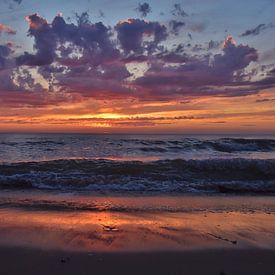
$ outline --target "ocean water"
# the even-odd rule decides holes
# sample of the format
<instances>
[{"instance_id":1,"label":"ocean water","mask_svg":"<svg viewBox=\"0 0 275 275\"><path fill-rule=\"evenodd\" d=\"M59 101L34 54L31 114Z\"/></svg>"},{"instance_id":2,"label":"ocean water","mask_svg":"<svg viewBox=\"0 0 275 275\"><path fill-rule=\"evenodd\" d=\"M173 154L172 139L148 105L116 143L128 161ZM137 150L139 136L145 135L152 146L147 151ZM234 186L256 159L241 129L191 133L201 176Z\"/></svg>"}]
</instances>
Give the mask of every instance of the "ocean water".
<instances>
[{"instance_id":1,"label":"ocean water","mask_svg":"<svg viewBox=\"0 0 275 275\"><path fill-rule=\"evenodd\" d=\"M125 193L125 194L136 193L148 194L153 193L202 193L275 194L275 136L206 136L198 135L194 136L178 135L98 135L64 134L0 134L0 188L13 189L30 189L66 191Z\"/></svg>"}]
</instances>

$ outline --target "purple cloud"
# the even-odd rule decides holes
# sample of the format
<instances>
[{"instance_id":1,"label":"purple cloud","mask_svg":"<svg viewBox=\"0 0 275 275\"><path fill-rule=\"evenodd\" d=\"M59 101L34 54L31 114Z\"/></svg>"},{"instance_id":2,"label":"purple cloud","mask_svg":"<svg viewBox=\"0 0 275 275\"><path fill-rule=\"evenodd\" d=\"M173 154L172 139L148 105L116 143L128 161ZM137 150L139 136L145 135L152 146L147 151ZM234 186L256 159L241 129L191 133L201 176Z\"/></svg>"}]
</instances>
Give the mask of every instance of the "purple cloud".
<instances>
[{"instance_id":1,"label":"purple cloud","mask_svg":"<svg viewBox=\"0 0 275 275\"><path fill-rule=\"evenodd\" d=\"M17 58L17 65L29 65L34 66L49 65L58 59L63 64L72 63L76 60L68 60L68 56L74 52L77 47L81 48L82 58L78 62L87 63L92 63L91 62L99 64L105 61L115 58L119 55L119 51L115 49L110 38L111 36L110 30L101 22L93 24L89 22L87 15L84 13L78 17L78 25L71 24L67 24L62 16L56 16L51 24L37 14L34 14L28 17L29 23L29 36L34 37L35 41L34 48L37 52L34 54L25 53ZM60 57L57 58L57 51L60 51ZM69 43L69 46L65 47L65 43Z\"/></svg>"},{"instance_id":2,"label":"purple cloud","mask_svg":"<svg viewBox=\"0 0 275 275\"><path fill-rule=\"evenodd\" d=\"M244 95L248 92L248 89L243 87L254 83L247 83L244 79L240 79L236 76L236 72L241 71L245 68L252 62L257 60L258 54L256 50L248 46L240 45L236 46L230 38L225 43L222 54L217 54L212 57L208 55L201 58L189 57L189 60L185 58L185 63L177 66L165 67L161 62L156 61L146 73L143 77L138 78L135 82L136 85L150 93L157 93L162 96L169 95L227 95L231 96ZM253 88L249 87L249 88L249 92L253 93Z\"/></svg>"},{"instance_id":3,"label":"purple cloud","mask_svg":"<svg viewBox=\"0 0 275 275\"><path fill-rule=\"evenodd\" d=\"M160 42L164 41L168 36L166 27L157 22L148 22L143 20L137 19L129 19L126 21L121 21L114 27L117 32L119 41L123 50L127 53L133 52L136 53L142 53L146 49L151 52L155 50ZM148 37L153 37L153 41L145 43L143 38Z\"/></svg>"},{"instance_id":4,"label":"purple cloud","mask_svg":"<svg viewBox=\"0 0 275 275\"><path fill-rule=\"evenodd\" d=\"M107 26L101 22L93 23L90 19L88 13L76 14L76 23L67 23L61 15L56 16L51 23L37 14L33 14L28 17L29 26L28 35L34 39L33 52L26 52L14 57L15 53L7 46L0 46L0 91L42 92L46 90L55 92L57 104L70 98L81 100L85 98L117 98L121 99L130 98L135 98L139 100L172 100L176 97L182 100L186 97L206 96L242 96L257 93L262 89L270 88L275 86L275 79L272 70L260 80L252 82L246 69L251 63L258 61L258 53L256 49L247 45L237 45L230 35L225 41L222 49L218 50L220 43L212 41L197 46L184 41L169 43L170 34L176 35L184 25L182 21L172 20L168 26L161 23L132 18L125 21L120 21L113 27ZM29 68L35 69L48 83L48 88L43 87L35 82ZM36 104L48 104L43 96L36 100L32 100ZM211 53L209 49L216 49L215 54ZM142 70L135 75L135 70ZM51 97L50 104L55 101Z\"/></svg>"}]
</instances>

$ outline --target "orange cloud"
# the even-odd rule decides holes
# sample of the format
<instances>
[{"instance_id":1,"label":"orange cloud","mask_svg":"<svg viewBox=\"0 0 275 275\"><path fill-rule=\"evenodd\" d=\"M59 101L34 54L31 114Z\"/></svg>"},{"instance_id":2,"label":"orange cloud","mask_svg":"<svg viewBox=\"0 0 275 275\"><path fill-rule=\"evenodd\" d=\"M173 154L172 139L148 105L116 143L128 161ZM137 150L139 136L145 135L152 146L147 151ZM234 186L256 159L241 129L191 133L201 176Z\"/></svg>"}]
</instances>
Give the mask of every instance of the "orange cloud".
<instances>
[{"instance_id":1,"label":"orange cloud","mask_svg":"<svg viewBox=\"0 0 275 275\"><path fill-rule=\"evenodd\" d=\"M0 34L3 33L5 33L11 35L15 35L16 33L16 31L10 27L4 24L0 23Z\"/></svg>"}]
</instances>

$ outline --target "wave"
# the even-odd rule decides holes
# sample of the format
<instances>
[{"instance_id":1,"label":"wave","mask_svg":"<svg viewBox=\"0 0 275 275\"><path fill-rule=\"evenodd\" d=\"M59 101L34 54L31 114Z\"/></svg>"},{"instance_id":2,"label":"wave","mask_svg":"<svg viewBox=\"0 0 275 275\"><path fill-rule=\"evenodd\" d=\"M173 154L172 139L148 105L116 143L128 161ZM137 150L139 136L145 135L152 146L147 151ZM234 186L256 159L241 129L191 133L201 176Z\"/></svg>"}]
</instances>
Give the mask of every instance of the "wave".
<instances>
[{"instance_id":1,"label":"wave","mask_svg":"<svg viewBox=\"0 0 275 275\"><path fill-rule=\"evenodd\" d=\"M271 152L275 151L275 140L271 139L255 139L233 138L224 138L209 140L205 140L190 138L186 138L180 141L176 140L159 141L157 140L150 141L138 140L128 140L128 142L132 142L136 144L142 145L146 145L148 147L137 147L137 149L141 151L152 152L181 151L204 150L209 150L228 153L241 152Z\"/></svg>"},{"instance_id":2,"label":"wave","mask_svg":"<svg viewBox=\"0 0 275 275\"><path fill-rule=\"evenodd\" d=\"M42 146L59 145L65 145L65 142L59 141L46 140L44 141L32 141L16 142L4 141L0 142L0 145L4 145L13 147L16 146Z\"/></svg>"},{"instance_id":3,"label":"wave","mask_svg":"<svg viewBox=\"0 0 275 275\"><path fill-rule=\"evenodd\" d=\"M275 151L275 140L269 139L253 139L233 138L224 138L213 141L206 141L205 144L213 148L214 150L224 152L228 152L251 151L264 152Z\"/></svg>"},{"instance_id":4,"label":"wave","mask_svg":"<svg viewBox=\"0 0 275 275\"><path fill-rule=\"evenodd\" d=\"M275 159L268 160L244 159L218 159L196 160L185 160L181 159L171 160L162 160L150 162L132 161L116 161L100 159L98 160L90 160L81 159L77 160L61 160L38 162L26 162L0 165L0 188L30 188L64 190L84 190L106 192L141 192L180 193L206 192L209 193L240 193L271 194L275 193Z\"/></svg>"},{"instance_id":5,"label":"wave","mask_svg":"<svg viewBox=\"0 0 275 275\"><path fill-rule=\"evenodd\" d=\"M163 153L168 152L208 150L227 153L242 152L275 152L275 139L266 139L244 138L228 138L208 139L186 138L182 138L178 140L167 139L163 140L149 139L111 139L107 138L102 140L84 139L88 146L99 146L110 147L110 149L119 148L132 151L150 152ZM17 141L4 141L0 142L0 146L21 147L39 148L48 147L58 148L60 149L67 145L74 146L75 144L73 139L64 139L62 140L49 140ZM81 139L77 141L82 141Z\"/></svg>"}]
</instances>

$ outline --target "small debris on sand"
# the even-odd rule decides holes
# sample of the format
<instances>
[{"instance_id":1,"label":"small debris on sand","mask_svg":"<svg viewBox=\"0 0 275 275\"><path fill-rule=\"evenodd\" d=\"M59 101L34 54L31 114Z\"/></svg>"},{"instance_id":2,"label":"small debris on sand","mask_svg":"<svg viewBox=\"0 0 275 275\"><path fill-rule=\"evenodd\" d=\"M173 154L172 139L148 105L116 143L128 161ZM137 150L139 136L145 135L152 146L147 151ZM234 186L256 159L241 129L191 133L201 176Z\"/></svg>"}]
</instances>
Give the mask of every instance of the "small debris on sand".
<instances>
[{"instance_id":1,"label":"small debris on sand","mask_svg":"<svg viewBox=\"0 0 275 275\"><path fill-rule=\"evenodd\" d=\"M119 231L115 226L103 225L101 226L103 226L103 230L106 231L111 232L115 232Z\"/></svg>"},{"instance_id":2,"label":"small debris on sand","mask_svg":"<svg viewBox=\"0 0 275 275\"><path fill-rule=\"evenodd\" d=\"M207 234L217 239L224 241L229 242L235 245L237 244L237 241L235 240L230 240L226 238L224 238L220 236L215 235L210 233Z\"/></svg>"}]
</instances>

